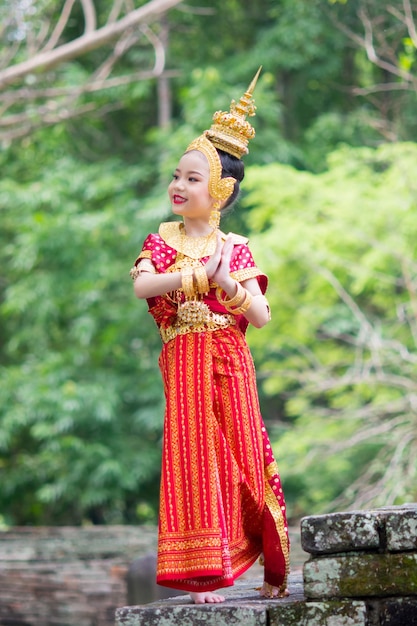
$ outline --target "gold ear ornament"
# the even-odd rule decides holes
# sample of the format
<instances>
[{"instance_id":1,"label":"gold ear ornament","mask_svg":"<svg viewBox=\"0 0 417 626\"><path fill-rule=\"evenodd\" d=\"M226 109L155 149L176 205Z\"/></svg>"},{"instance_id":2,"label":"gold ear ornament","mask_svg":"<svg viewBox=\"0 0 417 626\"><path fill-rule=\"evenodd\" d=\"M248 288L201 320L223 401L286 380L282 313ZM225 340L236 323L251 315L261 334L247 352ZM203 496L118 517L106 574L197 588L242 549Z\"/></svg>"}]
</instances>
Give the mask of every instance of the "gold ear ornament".
<instances>
[{"instance_id":1,"label":"gold ear ornament","mask_svg":"<svg viewBox=\"0 0 417 626\"><path fill-rule=\"evenodd\" d=\"M236 179L232 177L221 178L222 170L222 165L217 151L213 144L208 140L204 133L191 142L186 151L187 152L194 150L201 152L206 157L209 164L210 173L209 184L209 192L212 198L216 200L223 201L229 197L233 191Z\"/></svg>"},{"instance_id":2,"label":"gold ear ornament","mask_svg":"<svg viewBox=\"0 0 417 626\"><path fill-rule=\"evenodd\" d=\"M219 228L220 224L221 215L220 206L215 206L210 213L209 220L209 225L214 229L215 229Z\"/></svg>"}]
</instances>

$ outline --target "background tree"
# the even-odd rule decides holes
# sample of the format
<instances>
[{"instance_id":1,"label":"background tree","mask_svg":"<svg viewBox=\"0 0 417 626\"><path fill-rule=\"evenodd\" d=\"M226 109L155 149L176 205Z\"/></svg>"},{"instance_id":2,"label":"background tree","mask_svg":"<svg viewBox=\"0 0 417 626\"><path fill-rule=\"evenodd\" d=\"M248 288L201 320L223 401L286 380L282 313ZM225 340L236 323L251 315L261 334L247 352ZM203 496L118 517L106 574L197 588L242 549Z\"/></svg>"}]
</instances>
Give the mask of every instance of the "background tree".
<instances>
[{"instance_id":1,"label":"background tree","mask_svg":"<svg viewBox=\"0 0 417 626\"><path fill-rule=\"evenodd\" d=\"M264 393L271 398L268 407L276 407L275 423L281 422L276 448L282 471L289 484L288 495L292 511L319 510L323 507L367 507L417 499L416 482L417 413L416 409L417 325L417 269L415 258L417 187L411 174L417 165L417 146L410 144L383 145L378 149L342 149L329 156L329 168L318 176L276 164L249 170L247 203L252 207L247 220L259 234L251 235L257 256L268 271L273 287L270 297L275 322L260 335L253 331L250 338L259 361ZM277 181L272 190L270 180Z\"/></svg>"},{"instance_id":2,"label":"background tree","mask_svg":"<svg viewBox=\"0 0 417 626\"><path fill-rule=\"evenodd\" d=\"M402 141L411 135L415 136L416 126L413 112L416 106L417 86L416 61L417 35L416 26L417 4L411 0L394 0L382 3L374 0L348 0L338 3L342 5L332 16L337 29L348 37L357 50L358 84L352 84L351 93L355 96L362 98L371 105L376 115L369 118L369 122L387 141Z\"/></svg>"},{"instance_id":3,"label":"background tree","mask_svg":"<svg viewBox=\"0 0 417 626\"><path fill-rule=\"evenodd\" d=\"M160 26L162 13L179 4L180 0L152 0L137 8L126 2L115 0L98 4L91 0L67 0L63 3L52 0L37 2L20 0L14 3L5 2L0 13L4 40L2 64L0 68L0 105L2 113L0 140L11 140L28 135L39 127L93 112L97 115L122 106L120 99L114 97L118 89L152 78L163 79L166 52ZM112 89L112 101L99 107L99 101L89 98L89 94ZM129 66L133 59L140 62L140 71ZM75 62L85 56L82 63ZM126 61L120 69L122 59Z\"/></svg>"},{"instance_id":4,"label":"background tree","mask_svg":"<svg viewBox=\"0 0 417 626\"><path fill-rule=\"evenodd\" d=\"M392 103L386 125L373 103L374 94L358 92L390 80L366 55L361 44L364 32L359 9L378 5L351 0L341 3L318 0L264 0L252 4L229 0L178 2L136 1L73 2L3 2L0 76L16 79L2 86L0 212L0 518L7 524L95 523L153 521L156 514L163 401L157 362L160 343L151 318L133 296L128 272L146 234L170 214L165 192L180 151L208 125L213 109L222 109L245 89L260 64L264 67L257 89L256 139L252 143L241 202L222 227L250 234L259 264L271 277L272 324L260 332L250 331L259 373L263 414L274 433L292 517L329 507L412 500L415 344L413 251L415 188L408 172L415 168L415 144L381 145L384 140L415 139L414 90L380 90ZM389 7L404 11L405 3L378 3L380 14L398 25L387 32L400 60L406 30ZM37 55L49 40L48 58L59 50L76 49L75 55L45 68ZM140 14L140 21L115 34L113 28ZM32 53L38 65L17 76ZM413 72L414 44L411 38L409 71ZM97 33L113 31L113 36L100 42ZM375 34L378 30L377 14L370 11ZM401 488L390 480L405 475ZM91 38L97 47L82 47Z\"/></svg>"},{"instance_id":5,"label":"background tree","mask_svg":"<svg viewBox=\"0 0 417 626\"><path fill-rule=\"evenodd\" d=\"M1 402L1 507L8 519L21 523L80 523L87 518L97 523L146 520L157 500L160 431L163 411L159 377L155 367L160 344L144 307L138 307L129 288L127 249L133 256L135 232L128 226L134 222L144 231L148 229L149 217L143 204L139 215L134 191L140 168L127 168L109 159L103 164L80 167L72 158L63 158L49 167L41 167L37 179L21 182L6 178L1 185L3 238L2 265L8 267L1 308L3 344L0 390Z\"/></svg>"}]
</instances>

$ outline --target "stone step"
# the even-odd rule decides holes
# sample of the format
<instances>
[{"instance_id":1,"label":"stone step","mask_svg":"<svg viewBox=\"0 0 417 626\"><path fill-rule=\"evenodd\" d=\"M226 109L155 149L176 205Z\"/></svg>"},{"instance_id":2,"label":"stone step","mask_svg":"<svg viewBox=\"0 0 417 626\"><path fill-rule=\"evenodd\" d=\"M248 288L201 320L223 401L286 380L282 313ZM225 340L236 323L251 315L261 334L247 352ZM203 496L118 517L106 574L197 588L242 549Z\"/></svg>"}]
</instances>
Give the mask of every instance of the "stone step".
<instances>
[{"instance_id":1,"label":"stone step","mask_svg":"<svg viewBox=\"0 0 417 626\"><path fill-rule=\"evenodd\" d=\"M417 595L417 551L407 553L349 553L344 555L315 558L305 563L304 568L304 590L306 597L312 599L374 597L406 596Z\"/></svg>"},{"instance_id":2,"label":"stone step","mask_svg":"<svg viewBox=\"0 0 417 626\"><path fill-rule=\"evenodd\" d=\"M127 606L116 610L116 626L370 626L417 626L417 597L395 597L380 599L373 598L347 599L307 600L304 595L302 575L300 571L290 575L289 581L290 597L276 600L259 599L257 588L261 584L262 579L237 582L234 587L222 591L226 597L225 603L213 605L193 605L188 595L139 606Z\"/></svg>"},{"instance_id":3,"label":"stone step","mask_svg":"<svg viewBox=\"0 0 417 626\"><path fill-rule=\"evenodd\" d=\"M213 605L194 605L188 596L177 597L145 605L119 608L116 612L116 626L123 626L283 626L334 626L336 617L340 620L336 623L345 626L365 626L366 611L365 602L335 601L306 603L303 592L302 573L299 571L289 576L290 597L280 599L261 599L257 588L262 585L262 579L238 582L232 587L221 591L227 597L224 603Z\"/></svg>"},{"instance_id":4,"label":"stone step","mask_svg":"<svg viewBox=\"0 0 417 626\"><path fill-rule=\"evenodd\" d=\"M371 510L343 512L306 517L301 520L301 544L304 551L314 555L333 554L360 550L397 552L417 550L417 503L407 505L387 507Z\"/></svg>"}]
</instances>

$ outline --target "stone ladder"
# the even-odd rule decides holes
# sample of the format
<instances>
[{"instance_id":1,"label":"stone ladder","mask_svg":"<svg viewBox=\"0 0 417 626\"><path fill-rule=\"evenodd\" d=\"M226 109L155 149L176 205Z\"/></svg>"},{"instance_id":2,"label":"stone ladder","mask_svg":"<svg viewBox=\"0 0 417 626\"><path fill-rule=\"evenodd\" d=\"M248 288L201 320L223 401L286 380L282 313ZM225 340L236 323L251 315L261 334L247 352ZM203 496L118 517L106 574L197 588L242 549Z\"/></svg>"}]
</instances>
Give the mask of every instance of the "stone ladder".
<instances>
[{"instance_id":1,"label":"stone ladder","mask_svg":"<svg viewBox=\"0 0 417 626\"><path fill-rule=\"evenodd\" d=\"M417 503L398 507L389 507L372 510L345 512L303 518L301 522L301 541L303 549L310 555L301 572L290 575L289 584L291 596L278 600L261 600L256 589L262 582L262 578L238 581L234 587L223 591L227 601L214 605L192 605L187 595L145 605L123 607L116 610L116 626L359 626L417 626Z\"/></svg>"}]
</instances>

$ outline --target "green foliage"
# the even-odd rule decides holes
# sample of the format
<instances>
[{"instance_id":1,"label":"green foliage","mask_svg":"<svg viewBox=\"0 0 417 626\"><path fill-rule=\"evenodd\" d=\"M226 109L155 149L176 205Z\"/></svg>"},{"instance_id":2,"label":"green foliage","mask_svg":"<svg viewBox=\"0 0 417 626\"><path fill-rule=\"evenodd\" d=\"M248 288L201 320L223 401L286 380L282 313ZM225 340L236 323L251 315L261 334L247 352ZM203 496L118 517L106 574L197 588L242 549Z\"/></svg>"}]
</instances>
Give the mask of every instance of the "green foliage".
<instances>
[{"instance_id":1,"label":"green foliage","mask_svg":"<svg viewBox=\"0 0 417 626\"><path fill-rule=\"evenodd\" d=\"M256 259L269 275L273 322L260 332L250 328L249 339L257 360L263 413L273 434L293 516L339 505L395 502L416 499L415 382L416 297L415 143L380 145L386 139L412 140L416 137L415 89L388 89L388 84L399 80L370 62L364 51L345 32L364 35L358 9L366 9L373 25L377 52L401 70L415 72L415 48L403 22L394 13L403 10L402 0L392 2L393 12L376 0L265 0L245 3L234 0L216 0L206 7L194 0L149 23L156 37L168 32L166 59L172 120L165 128L158 127L158 78L75 95L114 50L112 44L8 86L6 95L26 94L12 105L4 99L2 128L7 128L7 114L21 114L34 125L53 124L18 141L2 144L0 192L0 318L0 523L26 524L153 521L156 515L163 399L157 360L161 342L145 305L132 297L128 272L144 238L166 215L165 189L176 161L190 140L208 126L214 109L223 109L243 92L260 64L264 66L256 91L256 138L252 143L240 202L223 227L250 233ZM4 34L0 47L2 58L23 61L25 37L33 41L53 25L62 3L51 0L26 3L5 1L0 8ZM116 64L111 76L120 77L152 67L155 53L144 35ZM50 123L49 114L57 109L61 97L41 100L47 89L75 92L69 107L85 107L88 112L66 121ZM85 29L80 2L76 2L60 42L70 41ZM106 24L112 1L96 2L98 25Z\"/></svg>"},{"instance_id":2,"label":"green foliage","mask_svg":"<svg viewBox=\"0 0 417 626\"><path fill-rule=\"evenodd\" d=\"M17 166L14 180L6 177L0 182L0 199L4 228L0 262L7 271L3 276L1 306L3 346L0 384L1 462L0 509L8 523L79 523L87 519L100 522L138 521L136 508L142 500L156 506L163 404L160 380L155 366L159 348L158 338L144 306L134 300L128 272L140 248L142 239L157 217L149 215L135 191L141 173L139 167L126 167L116 159L89 166L63 156L49 168L40 167L39 178L19 183ZM22 162L23 179L27 164ZM41 152L39 144L32 147Z\"/></svg>"},{"instance_id":3,"label":"green foliage","mask_svg":"<svg viewBox=\"0 0 417 626\"><path fill-rule=\"evenodd\" d=\"M417 168L417 145L410 144L382 145L378 150L343 148L329 156L327 170L320 175L298 172L282 165L249 168L246 185L249 191L245 201L251 208L248 218L257 260L269 275L271 285L269 294L274 320L261 334L251 330L250 339L260 366L259 373L263 393L281 405L281 436L275 443L283 474L289 481L287 494L295 515L332 506L388 504L415 499L416 451L417 444L415 403L417 364L416 253L417 221L417 184L411 173Z\"/></svg>"}]
</instances>

